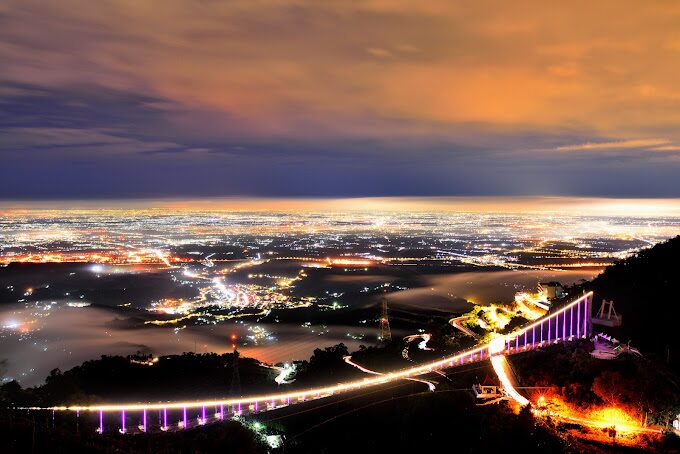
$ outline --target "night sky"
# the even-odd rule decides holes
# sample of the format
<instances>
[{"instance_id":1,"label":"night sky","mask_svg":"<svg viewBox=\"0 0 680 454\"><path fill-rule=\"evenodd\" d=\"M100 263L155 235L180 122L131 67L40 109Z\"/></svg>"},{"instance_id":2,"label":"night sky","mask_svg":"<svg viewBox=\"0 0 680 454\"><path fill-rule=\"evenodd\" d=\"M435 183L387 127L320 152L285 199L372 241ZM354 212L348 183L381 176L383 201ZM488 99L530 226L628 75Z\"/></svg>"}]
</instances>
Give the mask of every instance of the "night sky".
<instances>
[{"instance_id":1,"label":"night sky","mask_svg":"<svg viewBox=\"0 0 680 454\"><path fill-rule=\"evenodd\" d=\"M680 3L661 1L506 2L472 1L227 1L7 1L0 1L0 199L18 199L237 196L292 197L426 195L573 195L627 197L679 197L680 185Z\"/></svg>"}]
</instances>

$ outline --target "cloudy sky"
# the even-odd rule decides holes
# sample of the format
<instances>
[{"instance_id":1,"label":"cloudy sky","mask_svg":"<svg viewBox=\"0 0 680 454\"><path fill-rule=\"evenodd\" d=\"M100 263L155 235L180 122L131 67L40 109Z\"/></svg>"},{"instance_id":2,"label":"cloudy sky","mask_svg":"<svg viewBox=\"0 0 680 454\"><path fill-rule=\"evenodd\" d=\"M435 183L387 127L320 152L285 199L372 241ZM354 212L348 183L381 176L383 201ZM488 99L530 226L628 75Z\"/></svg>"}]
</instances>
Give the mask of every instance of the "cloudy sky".
<instances>
[{"instance_id":1,"label":"cloudy sky","mask_svg":"<svg viewBox=\"0 0 680 454\"><path fill-rule=\"evenodd\" d=\"M0 199L192 196L216 196L561 195L636 197L679 197L680 189L680 3L665 1L423 1L381 0L367 1L265 0L69 1L0 0Z\"/></svg>"}]
</instances>

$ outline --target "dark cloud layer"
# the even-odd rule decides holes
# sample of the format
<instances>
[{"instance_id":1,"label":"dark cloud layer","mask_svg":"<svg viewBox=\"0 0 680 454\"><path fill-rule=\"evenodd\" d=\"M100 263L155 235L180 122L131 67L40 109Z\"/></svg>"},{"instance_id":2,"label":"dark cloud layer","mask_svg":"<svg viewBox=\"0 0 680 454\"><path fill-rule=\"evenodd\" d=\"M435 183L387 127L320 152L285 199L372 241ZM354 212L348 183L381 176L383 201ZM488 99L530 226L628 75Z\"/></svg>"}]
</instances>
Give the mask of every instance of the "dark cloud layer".
<instances>
[{"instance_id":1,"label":"dark cloud layer","mask_svg":"<svg viewBox=\"0 0 680 454\"><path fill-rule=\"evenodd\" d=\"M623 196L680 196L680 92L676 81L680 79L680 7L672 2L638 1L552 3L524 1L509 6L502 2L411 2L407 1L321 2L216 2L173 0L161 4L129 1L91 2L76 1L42 2L9 0L0 7L0 199L37 198L246 195L265 196L312 196L553 194Z\"/></svg>"}]
</instances>

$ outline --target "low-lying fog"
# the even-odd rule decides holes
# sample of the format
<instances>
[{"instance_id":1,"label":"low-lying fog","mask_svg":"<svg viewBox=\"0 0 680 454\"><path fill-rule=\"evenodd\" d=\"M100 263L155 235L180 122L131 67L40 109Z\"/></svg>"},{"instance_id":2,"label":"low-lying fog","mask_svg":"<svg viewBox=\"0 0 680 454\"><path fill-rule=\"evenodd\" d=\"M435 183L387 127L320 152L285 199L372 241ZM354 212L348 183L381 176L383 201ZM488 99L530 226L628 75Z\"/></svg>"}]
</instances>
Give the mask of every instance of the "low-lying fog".
<instances>
[{"instance_id":1,"label":"low-lying fog","mask_svg":"<svg viewBox=\"0 0 680 454\"><path fill-rule=\"evenodd\" d=\"M96 359L103 355L129 355L139 351L157 355L176 354L189 351L222 353L231 351L230 335L235 332L243 342L254 334L246 328L256 324L227 323L216 325L189 326L177 331L170 327L135 326L129 328L129 323L114 309L90 307L73 308L60 303L51 308L49 315L36 318L34 307L29 310L20 304L14 303L2 306L0 310L0 360L6 360L3 376L7 379L16 379L24 386L40 385L53 368L66 370L87 360ZM263 339L256 344L250 339L247 346L238 346L242 355L270 363L309 358L315 348L328 346L343 342L351 349L357 349L361 343L368 344L375 342L378 328L361 327L328 326L323 335L319 335L320 328L317 324L310 327L287 324L257 324L273 334L274 339ZM346 333L356 334L367 333L364 341L353 340ZM25 323L33 319L36 323Z\"/></svg>"},{"instance_id":2,"label":"low-lying fog","mask_svg":"<svg viewBox=\"0 0 680 454\"><path fill-rule=\"evenodd\" d=\"M308 327L297 324L284 324L227 323L216 325L189 326L184 329L176 330L172 327L145 326L129 322L119 309L90 306L84 307L70 307L64 302L58 302L46 310L15 303L0 305L0 360L7 360L2 375L7 379L17 379L24 387L42 383L51 369L58 368L65 370L105 354L127 355L140 351L157 355L174 354L188 351L224 353L231 350L230 335L234 333L249 345L238 347L242 354L270 363L309 358L315 348L320 348L343 342L352 350L358 348L360 344L371 345L377 341L377 326L329 326L325 328L313 324ZM424 277L427 286L388 294L390 307L399 306L433 309L454 313L468 310L471 306L467 301L482 304L511 300L517 291L534 290L539 281L555 279L567 285L579 280L592 278L597 272L502 271L498 272L475 272ZM247 337L255 334L247 328L256 326L270 332L273 338L259 340L257 344ZM354 339L347 334L366 336L360 340Z\"/></svg>"},{"instance_id":3,"label":"low-lying fog","mask_svg":"<svg viewBox=\"0 0 680 454\"><path fill-rule=\"evenodd\" d=\"M473 272L444 275L436 275L425 277L425 286L393 293L389 295L389 300L392 305L453 312L466 311L470 309L469 301L475 304L484 305L496 302L508 302L512 301L516 292L523 291L535 291L538 283L544 281L557 281L565 285L570 285L582 279L590 280L598 274L601 270L583 271L558 271L522 270L520 271Z\"/></svg>"}]
</instances>

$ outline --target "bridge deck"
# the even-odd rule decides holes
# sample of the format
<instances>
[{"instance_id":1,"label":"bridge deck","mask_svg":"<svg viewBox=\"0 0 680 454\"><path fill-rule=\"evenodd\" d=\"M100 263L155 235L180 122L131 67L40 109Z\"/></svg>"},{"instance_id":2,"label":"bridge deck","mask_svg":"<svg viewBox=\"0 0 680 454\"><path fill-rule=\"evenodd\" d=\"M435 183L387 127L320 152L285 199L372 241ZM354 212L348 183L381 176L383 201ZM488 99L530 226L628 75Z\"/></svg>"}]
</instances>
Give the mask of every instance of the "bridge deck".
<instances>
[{"instance_id":1,"label":"bridge deck","mask_svg":"<svg viewBox=\"0 0 680 454\"><path fill-rule=\"evenodd\" d=\"M185 401L146 403L104 404L84 406L23 407L19 409L82 412L98 412L100 419L100 432L104 430L105 413L115 412L121 414L120 431L129 432L126 417L130 412L137 413L144 423L138 429L145 432L150 426L146 424L147 413L158 411L158 427L162 430L193 427L213 421L221 420L230 415L261 412L306 401L322 398L345 392L359 390L398 380L414 377L436 371L485 360L496 354L510 355L542 347L551 343L587 337L591 326L592 291L550 314L510 334L504 336L499 347L498 337L490 343L483 344L428 363L359 380L322 387L289 392L202 401ZM167 412L181 410L182 414L179 424L171 427L167 422ZM199 416L188 418L188 410L201 410Z\"/></svg>"}]
</instances>

